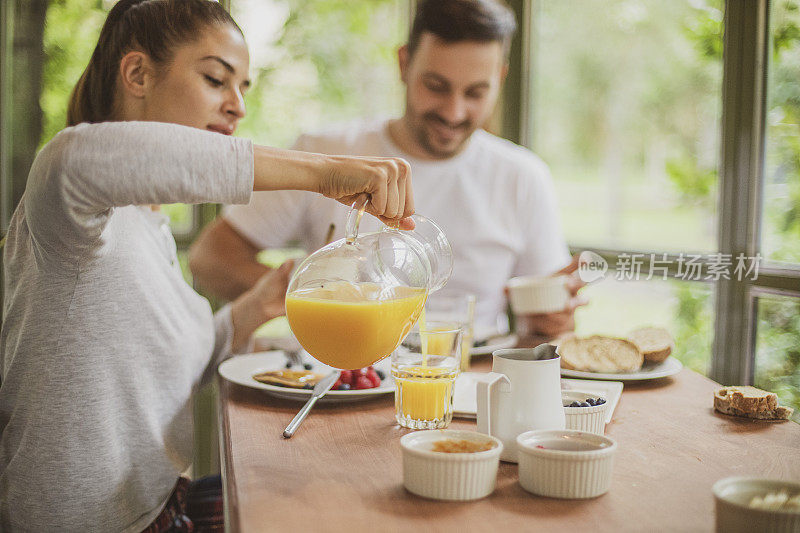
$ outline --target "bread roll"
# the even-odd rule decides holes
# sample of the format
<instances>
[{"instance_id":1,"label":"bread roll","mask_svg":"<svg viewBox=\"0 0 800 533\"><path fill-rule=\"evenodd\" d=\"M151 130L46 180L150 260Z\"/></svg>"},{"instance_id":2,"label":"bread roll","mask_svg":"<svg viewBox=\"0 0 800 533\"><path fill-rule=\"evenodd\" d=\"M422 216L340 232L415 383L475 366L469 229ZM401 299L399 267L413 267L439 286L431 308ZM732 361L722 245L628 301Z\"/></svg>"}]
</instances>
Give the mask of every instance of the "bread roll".
<instances>
[{"instance_id":1,"label":"bread roll","mask_svg":"<svg viewBox=\"0 0 800 533\"><path fill-rule=\"evenodd\" d=\"M629 332L628 339L636 345L642 353L646 362L651 363L660 363L667 359L673 350L674 342L673 338L666 329L658 327L642 327Z\"/></svg>"},{"instance_id":2,"label":"bread roll","mask_svg":"<svg viewBox=\"0 0 800 533\"><path fill-rule=\"evenodd\" d=\"M637 346L631 342L623 339L595 335L587 338L569 338L559 344L557 351L561 358L561 368L600 373L618 373L635 372L641 368L644 358Z\"/></svg>"}]
</instances>

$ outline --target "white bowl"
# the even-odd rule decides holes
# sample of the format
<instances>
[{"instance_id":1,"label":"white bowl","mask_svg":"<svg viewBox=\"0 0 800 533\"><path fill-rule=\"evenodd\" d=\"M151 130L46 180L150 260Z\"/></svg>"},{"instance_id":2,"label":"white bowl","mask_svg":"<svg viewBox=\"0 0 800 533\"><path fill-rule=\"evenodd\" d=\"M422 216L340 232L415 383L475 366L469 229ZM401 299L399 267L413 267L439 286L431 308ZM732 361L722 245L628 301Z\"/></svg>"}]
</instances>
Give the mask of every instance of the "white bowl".
<instances>
[{"instance_id":1,"label":"white bowl","mask_svg":"<svg viewBox=\"0 0 800 533\"><path fill-rule=\"evenodd\" d=\"M572 430L538 430L522 433L517 438L519 466L519 482L524 489L535 494L556 498L579 499L596 497L607 492L610 486L613 460L617 447L616 442L610 438L582 431Z\"/></svg>"},{"instance_id":2,"label":"white bowl","mask_svg":"<svg viewBox=\"0 0 800 533\"><path fill-rule=\"evenodd\" d=\"M400 439L403 456L403 480L405 488L410 492L423 497L444 500L473 500L487 496L495 490L499 458L503 448L502 442L494 437L470 431L450 430L427 430L410 433ZM447 439L462 440L483 443L492 443L494 447L486 451L466 453L452 453L436 452L432 450L434 442Z\"/></svg>"},{"instance_id":3,"label":"white bowl","mask_svg":"<svg viewBox=\"0 0 800 533\"><path fill-rule=\"evenodd\" d=\"M800 533L800 511L788 510L769 510L749 507L752 498L776 492L787 492L790 497L800 494L800 483L787 481L742 477L729 477L717 481L712 488L715 500L716 531L733 533L754 531L778 533Z\"/></svg>"},{"instance_id":4,"label":"white bowl","mask_svg":"<svg viewBox=\"0 0 800 533\"><path fill-rule=\"evenodd\" d=\"M548 313L562 311L566 306L570 296L566 284L566 276L523 276L510 279L507 284L509 291L509 300L512 310L516 314Z\"/></svg>"},{"instance_id":5,"label":"white bowl","mask_svg":"<svg viewBox=\"0 0 800 533\"><path fill-rule=\"evenodd\" d=\"M599 406L581 407L570 407L564 406L565 415L566 429L570 429L584 431L600 435L604 434L606 411L608 404L607 398L602 398L606 401ZM592 398L603 397L591 392L569 390L564 390L562 393L562 403L567 404L577 401L584 401L588 398Z\"/></svg>"}]
</instances>

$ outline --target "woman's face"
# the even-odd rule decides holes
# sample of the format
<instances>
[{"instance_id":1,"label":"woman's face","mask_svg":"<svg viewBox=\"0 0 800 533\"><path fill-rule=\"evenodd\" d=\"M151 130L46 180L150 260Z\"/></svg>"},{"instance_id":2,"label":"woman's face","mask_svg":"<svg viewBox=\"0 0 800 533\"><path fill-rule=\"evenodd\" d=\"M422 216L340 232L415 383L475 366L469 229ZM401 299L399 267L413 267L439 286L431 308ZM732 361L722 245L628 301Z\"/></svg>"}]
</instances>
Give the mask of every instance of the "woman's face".
<instances>
[{"instance_id":1,"label":"woman's face","mask_svg":"<svg viewBox=\"0 0 800 533\"><path fill-rule=\"evenodd\" d=\"M249 56L246 44L241 34L233 27L227 25L207 27L200 39L175 49L171 62L158 71L144 94L141 120L174 123L231 135L241 119L245 116L244 94L249 86Z\"/></svg>"}]
</instances>

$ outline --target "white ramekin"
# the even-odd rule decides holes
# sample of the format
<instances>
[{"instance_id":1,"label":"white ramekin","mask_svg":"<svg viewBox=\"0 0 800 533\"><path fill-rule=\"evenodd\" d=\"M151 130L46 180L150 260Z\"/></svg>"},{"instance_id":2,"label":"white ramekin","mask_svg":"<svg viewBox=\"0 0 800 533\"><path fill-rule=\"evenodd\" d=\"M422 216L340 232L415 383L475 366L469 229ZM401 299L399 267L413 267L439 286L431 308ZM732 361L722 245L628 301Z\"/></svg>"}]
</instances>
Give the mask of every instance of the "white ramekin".
<instances>
[{"instance_id":1,"label":"white ramekin","mask_svg":"<svg viewBox=\"0 0 800 533\"><path fill-rule=\"evenodd\" d=\"M556 498L579 499L596 497L608 491L611 481L613 458L617 448L616 442L610 438L586 432L574 430L537 430L523 433L517 437L519 468L519 482L524 489L535 494Z\"/></svg>"},{"instance_id":2,"label":"white ramekin","mask_svg":"<svg viewBox=\"0 0 800 533\"><path fill-rule=\"evenodd\" d=\"M510 279L507 284L509 292L509 300L512 310L516 314L546 313L562 311L566 306L570 296L566 284L566 276L523 276Z\"/></svg>"},{"instance_id":3,"label":"white ramekin","mask_svg":"<svg viewBox=\"0 0 800 533\"><path fill-rule=\"evenodd\" d=\"M428 430L409 433L400 439L403 456L403 480L405 488L410 492L423 497L444 500L472 500L482 498L492 493L495 489L499 458L503 448L502 442L494 437L470 431L450 430ZM468 453L445 453L432 451L433 442L446 439L465 440L484 443L489 441L495 445L492 449L480 452Z\"/></svg>"},{"instance_id":4,"label":"white ramekin","mask_svg":"<svg viewBox=\"0 0 800 533\"><path fill-rule=\"evenodd\" d=\"M606 411L608 404L607 398L603 398L606 402L598 406L582 407L564 407L565 415L566 429L570 429L588 432L600 435L604 434ZM593 398L602 397L595 393L571 390L564 390L562 393L562 402L567 405L573 401L584 401L588 398Z\"/></svg>"},{"instance_id":5,"label":"white ramekin","mask_svg":"<svg viewBox=\"0 0 800 533\"><path fill-rule=\"evenodd\" d=\"M734 533L760 531L776 533L796 533L800 531L800 512L787 510L770 510L751 508L749 505L754 496L762 496L774 492L787 492L792 497L800 492L800 483L786 481L744 477L729 477L717 481L712 488L715 500L716 532Z\"/></svg>"}]
</instances>

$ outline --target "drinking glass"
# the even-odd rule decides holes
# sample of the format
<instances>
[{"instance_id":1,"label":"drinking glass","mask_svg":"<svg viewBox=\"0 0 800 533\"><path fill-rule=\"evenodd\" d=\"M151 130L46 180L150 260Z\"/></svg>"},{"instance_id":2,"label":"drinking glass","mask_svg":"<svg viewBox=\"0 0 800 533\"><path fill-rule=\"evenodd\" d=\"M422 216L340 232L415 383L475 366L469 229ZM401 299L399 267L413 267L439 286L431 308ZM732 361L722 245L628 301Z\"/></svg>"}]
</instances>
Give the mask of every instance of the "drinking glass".
<instances>
[{"instance_id":1,"label":"drinking glass","mask_svg":"<svg viewBox=\"0 0 800 533\"><path fill-rule=\"evenodd\" d=\"M474 331L474 319L476 298L474 294L463 292L452 292L447 294L437 293L429 296L425 304L424 313L424 320L435 322L449 322L458 324L462 329L462 342L461 347L462 351L460 371L469 371L470 361L470 353L473 347Z\"/></svg>"},{"instance_id":2,"label":"drinking glass","mask_svg":"<svg viewBox=\"0 0 800 533\"><path fill-rule=\"evenodd\" d=\"M395 383L395 418L400 426L414 429L442 429L448 426L453 416L453 404L454 382L460 370L462 330L459 324L448 322L434 322L428 321L425 329L411 333L402 346L395 350L391 357L391 370Z\"/></svg>"}]
</instances>

